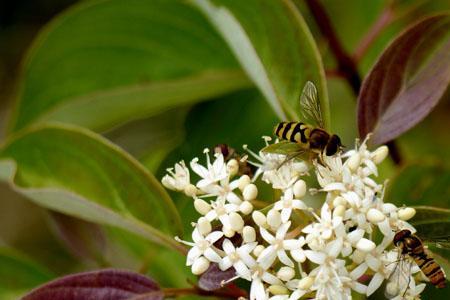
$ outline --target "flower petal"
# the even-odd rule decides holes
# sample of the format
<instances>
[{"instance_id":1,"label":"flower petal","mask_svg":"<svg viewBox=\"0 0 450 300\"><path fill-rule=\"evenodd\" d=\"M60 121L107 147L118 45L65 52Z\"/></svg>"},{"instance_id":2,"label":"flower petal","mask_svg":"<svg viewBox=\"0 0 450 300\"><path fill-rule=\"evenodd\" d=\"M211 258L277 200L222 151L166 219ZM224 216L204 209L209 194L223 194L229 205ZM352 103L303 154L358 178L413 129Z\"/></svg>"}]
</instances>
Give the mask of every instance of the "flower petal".
<instances>
[{"instance_id":1,"label":"flower petal","mask_svg":"<svg viewBox=\"0 0 450 300\"><path fill-rule=\"evenodd\" d=\"M320 265L324 263L326 258L326 256L324 253L310 250L305 250L304 252L307 258L313 262Z\"/></svg>"}]
</instances>

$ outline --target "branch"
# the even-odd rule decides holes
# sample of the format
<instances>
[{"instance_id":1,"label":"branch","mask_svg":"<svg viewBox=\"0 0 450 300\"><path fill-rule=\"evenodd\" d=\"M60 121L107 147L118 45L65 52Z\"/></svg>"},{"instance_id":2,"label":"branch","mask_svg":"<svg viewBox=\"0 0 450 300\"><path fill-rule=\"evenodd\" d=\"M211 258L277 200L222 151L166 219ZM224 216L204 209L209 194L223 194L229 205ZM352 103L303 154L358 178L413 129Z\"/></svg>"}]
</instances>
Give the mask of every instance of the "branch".
<instances>
[{"instance_id":1,"label":"branch","mask_svg":"<svg viewBox=\"0 0 450 300\"><path fill-rule=\"evenodd\" d=\"M352 57L345 51L332 25L331 21L319 0L305 0L322 34L327 40L332 53L336 60L337 64L337 74L342 74L351 87L356 97L358 97L362 82L361 77L358 72L356 63ZM394 141L387 142L387 144L391 158L395 164L400 165L402 160L397 146Z\"/></svg>"},{"instance_id":2,"label":"branch","mask_svg":"<svg viewBox=\"0 0 450 300\"><path fill-rule=\"evenodd\" d=\"M320 2L316 0L306 0L306 4L307 4L322 34L327 40L332 53L336 59L337 65L337 71L345 77L356 95L358 95L362 80L357 70L357 67L351 56L347 54L339 40L335 31L334 30L330 20L324 8Z\"/></svg>"}]
</instances>

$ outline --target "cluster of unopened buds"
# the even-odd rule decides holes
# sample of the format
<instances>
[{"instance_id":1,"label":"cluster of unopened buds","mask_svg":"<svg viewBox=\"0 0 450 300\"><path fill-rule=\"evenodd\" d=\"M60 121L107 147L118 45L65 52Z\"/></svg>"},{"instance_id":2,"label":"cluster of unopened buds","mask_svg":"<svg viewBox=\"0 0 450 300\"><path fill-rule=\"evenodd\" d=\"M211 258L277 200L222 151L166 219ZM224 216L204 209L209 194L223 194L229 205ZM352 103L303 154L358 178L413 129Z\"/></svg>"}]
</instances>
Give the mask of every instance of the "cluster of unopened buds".
<instances>
[{"instance_id":1,"label":"cluster of unopened buds","mask_svg":"<svg viewBox=\"0 0 450 300\"><path fill-rule=\"evenodd\" d=\"M195 275L202 275L214 262L224 271L234 267L236 276L230 280L243 279L250 282L250 299L296 300L301 298L328 299L351 299L352 291L369 296L374 293L398 266L399 251L392 243L395 233L402 229L416 230L406 221L414 216L416 210L406 207L399 208L392 204L383 202L384 186L374 181L378 174L377 166L387 157L388 149L384 145L372 152L368 150L365 141L352 150L332 156L321 155L313 161L295 159L287 160L285 155L261 152L257 154L244 147L251 158L226 160L220 151L212 156L206 149L206 165L200 164L197 157L190 162L191 171L183 161L175 165L161 181L167 188L182 192L193 199L193 204L200 216L194 224L192 242L177 240L191 247L187 256L187 264ZM415 266L403 270L403 278L388 289L401 291L396 299L418 299L426 284L416 284L414 273L421 271ZM271 188L273 201L262 200L259 194L262 186L268 184ZM243 161L254 166L255 170L252 175L240 174L239 168ZM191 182L192 171L200 178L195 184ZM309 189L305 181L309 180L313 186ZM315 175L317 181L310 179Z\"/></svg>"}]
</instances>

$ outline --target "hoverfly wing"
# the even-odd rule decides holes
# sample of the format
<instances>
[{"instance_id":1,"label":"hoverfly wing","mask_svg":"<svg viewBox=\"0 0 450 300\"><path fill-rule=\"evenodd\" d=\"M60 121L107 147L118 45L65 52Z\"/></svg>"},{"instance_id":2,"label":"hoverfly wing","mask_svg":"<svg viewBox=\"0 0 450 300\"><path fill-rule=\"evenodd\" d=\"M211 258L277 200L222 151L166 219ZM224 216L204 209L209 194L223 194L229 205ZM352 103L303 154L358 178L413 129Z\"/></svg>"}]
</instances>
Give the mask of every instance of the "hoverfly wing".
<instances>
[{"instance_id":1,"label":"hoverfly wing","mask_svg":"<svg viewBox=\"0 0 450 300\"><path fill-rule=\"evenodd\" d=\"M426 235L422 233L418 232L416 234L425 244L437 246L435 247L445 249L450 249L450 235L442 235L438 236Z\"/></svg>"},{"instance_id":2,"label":"hoverfly wing","mask_svg":"<svg viewBox=\"0 0 450 300\"><path fill-rule=\"evenodd\" d=\"M279 154L289 156L294 154L295 153L302 152L305 150L297 143L286 141L281 141L281 142L273 144L271 144L267 146L260 151L268 153Z\"/></svg>"},{"instance_id":3,"label":"hoverfly wing","mask_svg":"<svg viewBox=\"0 0 450 300\"><path fill-rule=\"evenodd\" d=\"M323 118L320 103L317 90L315 86L311 81L307 81L303 89L302 93L300 97L300 109L305 120L309 124L317 126L321 128L324 128Z\"/></svg>"},{"instance_id":4,"label":"hoverfly wing","mask_svg":"<svg viewBox=\"0 0 450 300\"><path fill-rule=\"evenodd\" d=\"M410 282L411 278L411 271L413 263L412 261L408 259L405 255L399 255L399 259L395 262L395 266L387 280L385 285L384 294L387 299L393 299L399 296L403 296L406 292L409 287Z\"/></svg>"}]
</instances>

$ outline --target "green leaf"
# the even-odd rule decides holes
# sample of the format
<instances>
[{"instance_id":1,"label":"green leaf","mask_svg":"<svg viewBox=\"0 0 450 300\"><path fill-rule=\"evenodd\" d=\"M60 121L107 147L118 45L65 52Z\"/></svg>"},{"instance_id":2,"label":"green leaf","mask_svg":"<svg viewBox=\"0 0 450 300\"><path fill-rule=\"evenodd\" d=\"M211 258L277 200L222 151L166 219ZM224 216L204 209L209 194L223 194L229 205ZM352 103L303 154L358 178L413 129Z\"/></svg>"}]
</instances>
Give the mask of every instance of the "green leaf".
<instances>
[{"instance_id":1,"label":"green leaf","mask_svg":"<svg viewBox=\"0 0 450 300\"><path fill-rule=\"evenodd\" d=\"M26 57L17 94L17 101L9 129L15 131L37 121L60 121L77 124L97 130L104 130L129 120L149 116L176 106L210 98L239 89L250 84L220 37L197 10L181 0L167 1L163 0L141 1L102 0L82 2L58 16L43 29L34 42Z\"/></svg>"},{"instance_id":2,"label":"green leaf","mask_svg":"<svg viewBox=\"0 0 450 300\"><path fill-rule=\"evenodd\" d=\"M450 220L450 210L448 209L441 208L428 206L415 206L416 214L412 220L411 221L412 225L413 224L442 221L446 221Z\"/></svg>"},{"instance_id":3,"label":"green leaf","mask_svg":"<svg viewBox=\"0 0 450 300\"><path fill-rule=\"evenodd\" d=\"M104 133L105 137L122 148L142 162L149 170L156 171L158 166L167 154L175 147L184 142L184 124L188 108L184 108L173 109L155 116L140 120L136 120L114 129L108 132Z\"/></svg>"},{"instance_id":4,"label":"green leaf","mask_svg":"<svg viewBox=\"0 0 450 300\"><path fill-rule=\"evenodd\" d=\"M270 0L249 0L245 1L223 0L189 0L205 14L227 43L247 74L261 91L278 116L282 119L288 118L294 120L299 119L299 100L300 92L307 80L312 81L318 88L326 127L329 125L329 106L324 72L320 56L311 34L303 18L291 0L274 1Z\"/></svg>"},{"instance_id":5,"label":"green leaf","mask_svg":"<svg viewBox=\"0 0 450 300\"><path fill-rule=\"evenodd\" d=\"M50 124L32 128L11 139L0 152L0 159L4 159L0 165L0 178L8 179L15 190L23 194L42 206L93 222L121 227L162 245L182 250L171 236L181 232L181 222L177 211L170 197L155 177L127 153L100 136L85 129L61 124Z\"/></svg>"},{"instance_id":6,"label":"green leaf","mask_svg":"<svg viewBox=\"0 0 450 300\"><path fill-rule=\"evenodd\" d=\"M426 164L412 164L405 167L394 177L388 187L386 195L386 202L391 202L398 205L431 206L446 208L450 207L450 170L442 164L436 163L428 163Z\"/></svg>"},{"instance_id":7,"label":"green leaf","mask_svg":"<svg viewBox=\"0 0 450 300\"><path fill-rule=\"evenodd\" d=\"M54 278L53 274L45 268L35 262L12 249L4 247L0 247L0 299L18 299L21 294L38 285Z\"/></svg>"}]
</instances>

